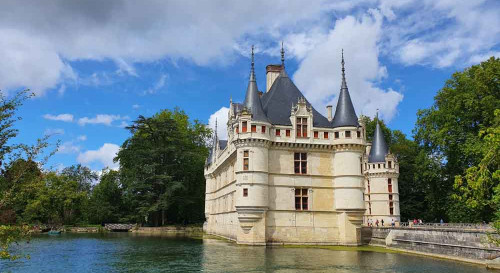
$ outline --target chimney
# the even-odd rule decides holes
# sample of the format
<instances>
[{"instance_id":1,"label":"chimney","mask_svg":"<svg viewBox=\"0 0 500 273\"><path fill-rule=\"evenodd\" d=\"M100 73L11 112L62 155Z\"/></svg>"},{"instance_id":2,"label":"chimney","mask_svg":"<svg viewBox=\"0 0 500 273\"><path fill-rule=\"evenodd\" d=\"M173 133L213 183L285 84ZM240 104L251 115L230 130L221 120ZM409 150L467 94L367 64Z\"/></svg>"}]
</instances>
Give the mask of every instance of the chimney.
<instances>
[{"instance_id":1,"label":"chimney","mask_svg":"<svg viewBox=\"0 0 500 273\"><path fill-rule=\"evenodd\" d=\"M332 105L328 105L326 106L327 110L327 117L328 121L330 121L331 122L333 118L332 115Z\"/></svg>"},{"instance_id":2,"label":"chimney","mask_svg":"<svg viewBox=\"0 0 500 273\"><path fill-rule=\"evenodd\" d=\"M282 65L267 65L266 68L266 94L270 89L271 87L274 82L278 77L279 76L282 69Z\"/></svg>"}]
</instances>

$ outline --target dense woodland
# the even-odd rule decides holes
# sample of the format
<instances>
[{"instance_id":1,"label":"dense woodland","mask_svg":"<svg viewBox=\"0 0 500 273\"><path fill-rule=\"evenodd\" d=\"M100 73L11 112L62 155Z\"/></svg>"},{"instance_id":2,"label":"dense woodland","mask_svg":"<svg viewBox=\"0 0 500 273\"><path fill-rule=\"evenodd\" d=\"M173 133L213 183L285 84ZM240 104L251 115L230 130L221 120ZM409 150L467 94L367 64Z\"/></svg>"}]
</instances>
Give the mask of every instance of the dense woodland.
<instances>
[{"instance_id":1,"label":"dense woodland","mask_svg":"<svg viewBox=\"0 0 500 273\"><path fill-rule=\"evenodd\" d=\"M0 158L1 162L0 185L0 224L44 223L49 224L81 225L114 222L140 223L146 225L187 224L204 222L204 197L205 183L203 171L211 130L197 121L193 121L180 109L164 110L151 117L139 116L129 128L130 136L122 145L116 159L120 166L118 170L104 170L100 176L88 168L80 165L70 166L59 172L46 169L46 159L58 149L54 139L43 137L34 145L16 144L16 122L20 117L18 111L24 101L30 99L31 95L27 90L10 97L1 96L0 115ZM500 81L500 59L492 57L487 61L454 74L437 93L431 108L419 110L412 138L381 124L391 151L397 155L400 166L399 186L401 215L403 220L417 218L427 221L476 222L497 220L500 216ZM372 137L376 121L367 118L367 134Z\"/></svg>"}]
</instances>

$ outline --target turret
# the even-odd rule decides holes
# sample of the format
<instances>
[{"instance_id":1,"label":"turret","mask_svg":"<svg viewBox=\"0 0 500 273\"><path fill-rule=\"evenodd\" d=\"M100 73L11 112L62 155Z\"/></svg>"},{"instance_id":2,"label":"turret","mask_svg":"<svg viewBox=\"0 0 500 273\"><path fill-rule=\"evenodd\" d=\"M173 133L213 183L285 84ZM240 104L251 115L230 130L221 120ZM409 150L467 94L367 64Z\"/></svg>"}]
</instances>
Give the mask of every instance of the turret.
<instances>
[{"instance_id":1,"label":"turret","mask_svg":"<svg viewBox=\"0 0 500 273\"><path fill-rule=\"evenodd\" d=\"M363 220L364 206L363 196L364 178L361 169L361 159L364 151L365 143L362 131L359 127L358 119L354 110L350 97L345 78L344 58L342 53L342 80L341 89L337 104L335 115L332 121L334 132L333 142L335 146L335 154L333 158L334 174L333 181L335 197L335 209L339 212L338 217L339 234L341 243L347 245L357 245L361 244L360 228Z\"/></svg>"},{"instance_id":2,"label":"turret","mask_svg":"<svg viewBox=\"0 0 500 273\"><path fill-rule=\"evenodd\" d=\"M250 76L243 107L237 117L241 126L237 138L235 138L234 143L237 149L236 156L236 173L237 179L235 197L235 205L238 217L240 227L243 231L237 233L237 243L243 244L260 245L265 245L266 241L266 213L268 206L268 153L270 124L266 115L265 115L259 95L254 70L254 54L252 45L252 62Z\"/></svg>"},{"instance_id":3,"label":"turret","mask_svg":"<svg viewBox=\"0 0 500 273\"><path fill-rule=\"evenodd\" d=\"M366 214L367 222L370 218L374 224L377 220L384 220L384 225L390 225L392 220L399 223L400 219L398 181L399 173L399 165L395 156L390 153L381 128L377 112L376 121L376 128L374 133L373 140L365 166L366 183L365 186L365 200L367 207Z\"/></svg>"}]
</instances>

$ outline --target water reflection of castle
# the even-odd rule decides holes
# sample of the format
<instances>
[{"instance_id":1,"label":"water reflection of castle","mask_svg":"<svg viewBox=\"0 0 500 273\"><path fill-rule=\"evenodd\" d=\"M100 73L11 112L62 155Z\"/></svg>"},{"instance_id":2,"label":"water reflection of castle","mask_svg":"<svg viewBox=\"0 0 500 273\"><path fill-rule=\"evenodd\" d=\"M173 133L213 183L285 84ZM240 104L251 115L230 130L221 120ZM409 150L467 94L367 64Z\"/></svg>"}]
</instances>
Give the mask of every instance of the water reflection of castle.
<instances>
[{"instance_id":1,"label":"water reflection of castle","mask_svg":"<svg viewBox=\"0 0 500 273\"><path fill-rule=\"evenodd\" d=\"M361 225L364 221L382 219L387 223L400 220L398 185L399 167L395 157L389 152L378 122L372 144L366 141L366 129L362 119L358 119L351 101L345 78L344 59L342 55L342 83L335 114L332 116L332 106L327 106L328 116L325 117L315 110L288 76L284 64L284 52L282 48L282 65L267 65L266 70L266 93L259 92L255 78L253 55L249 82L244 103L230 103L227 140L219 140L215 133L212 149L205 168L206 186L205 222L204 229L207 233L219 235L235 240L241 244L261 245L280 243L361 245Z\"/></svg>"}]
</instances>

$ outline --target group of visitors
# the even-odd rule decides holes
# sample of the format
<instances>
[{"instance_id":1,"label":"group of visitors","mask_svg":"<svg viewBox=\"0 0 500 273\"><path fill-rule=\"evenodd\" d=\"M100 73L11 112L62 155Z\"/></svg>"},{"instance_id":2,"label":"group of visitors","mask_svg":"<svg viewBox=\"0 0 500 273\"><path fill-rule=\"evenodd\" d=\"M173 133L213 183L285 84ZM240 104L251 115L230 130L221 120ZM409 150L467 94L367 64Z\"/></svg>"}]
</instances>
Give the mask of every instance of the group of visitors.
<instances>
[{"instance_id":1,"label":"group of visitors","mask_svg":"<svg viewBox=\"0 0 500 273\"><path fill-rule=\"evenodd\" d=\"M418 220L415 218L414 217L413 223L414 225L421 224L423 223L422 219L418 219Z\"/></svg>"},{"instance_id":2,"label":"group of visitors","mask_svg":"<svg viewBox=\"0 0 500 273\"><path fill-rule=\"evenodd\" d=\"M384 219L381 219L379 222L379 219L376 219L375 224L375 226L379 227L379 225L384 226ZM373 219L368 219L368 225L369 227L373 227L374 226ZM394 227L395 225L395 220L393 219L391 219L391 226Z\"/></svg>"}]
</instances>

